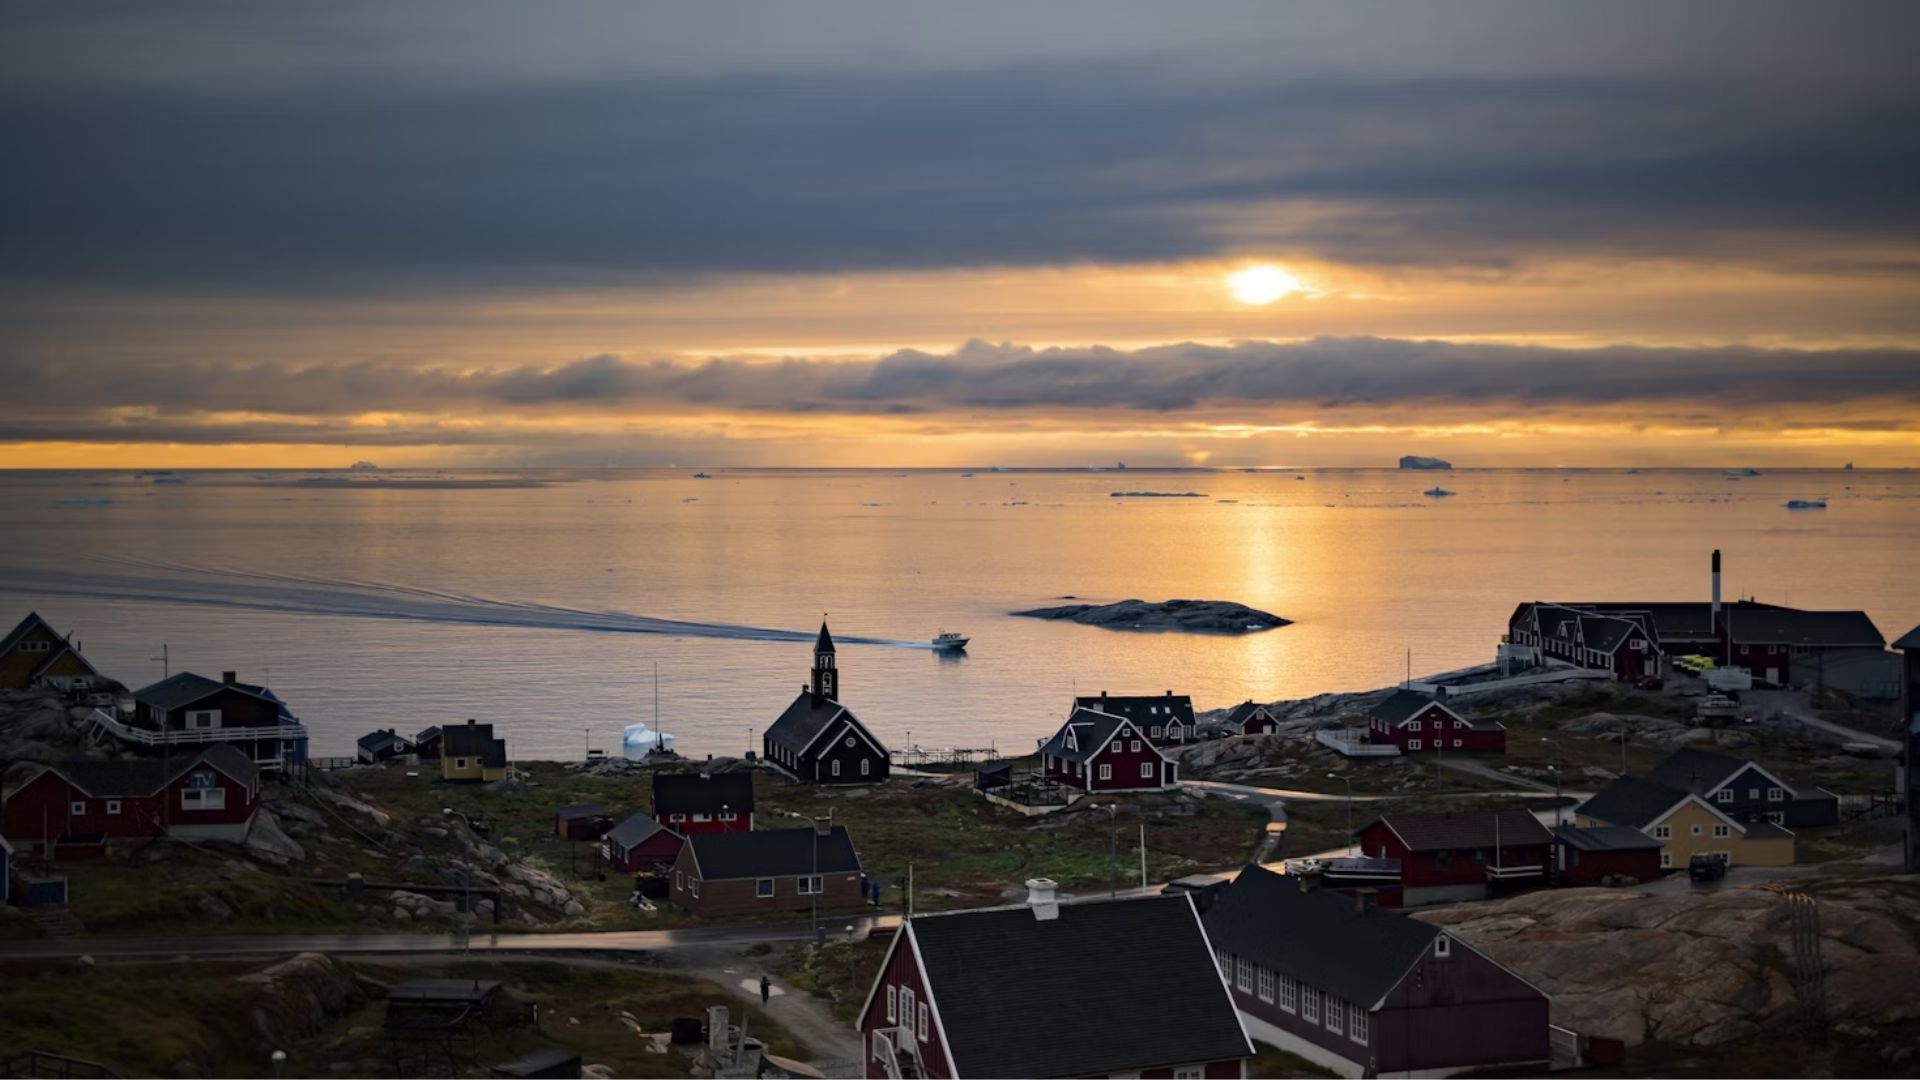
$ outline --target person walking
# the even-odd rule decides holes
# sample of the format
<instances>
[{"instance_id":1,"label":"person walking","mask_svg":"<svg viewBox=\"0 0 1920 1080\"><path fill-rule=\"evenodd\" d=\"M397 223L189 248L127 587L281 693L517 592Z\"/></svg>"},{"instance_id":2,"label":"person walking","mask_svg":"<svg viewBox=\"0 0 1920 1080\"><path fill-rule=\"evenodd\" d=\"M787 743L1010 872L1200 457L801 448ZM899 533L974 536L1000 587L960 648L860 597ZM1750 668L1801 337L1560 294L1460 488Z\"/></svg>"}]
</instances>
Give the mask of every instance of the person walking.
<instances>
[{"instance_id":1,"label":"person walking","mask_svg":"<svg viewBox=\"0 0 1920 1080\"><path fill-rule=\"evenodd\" d=\"M763 974L760 980L760 994L763 1006L768 1005L770 1000L770 990L771 986L769 977Z\"/></svg>"}]
</instances>

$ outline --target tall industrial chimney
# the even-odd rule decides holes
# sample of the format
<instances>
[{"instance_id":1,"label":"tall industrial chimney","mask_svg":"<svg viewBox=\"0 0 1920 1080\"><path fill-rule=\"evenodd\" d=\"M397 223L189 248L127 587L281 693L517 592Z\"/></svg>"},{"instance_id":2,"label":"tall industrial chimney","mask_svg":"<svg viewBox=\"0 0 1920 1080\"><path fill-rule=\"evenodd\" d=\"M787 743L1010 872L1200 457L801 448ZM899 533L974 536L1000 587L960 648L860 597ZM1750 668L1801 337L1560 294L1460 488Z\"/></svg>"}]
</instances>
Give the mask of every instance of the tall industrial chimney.
<instances>
[{"instance_id":1,"label":"tall industrial chimney","mask_svg":"<svg viewBox=\"0 0 1920 1080\"><path fill-rule=\"evenodd\" d=\"M1721 553L1719 549L1715 549L1712 553L1711 566L1711 606L1712 624L1716 629L1720 623L1721 605Z\"/></svg>"}]
</instances>

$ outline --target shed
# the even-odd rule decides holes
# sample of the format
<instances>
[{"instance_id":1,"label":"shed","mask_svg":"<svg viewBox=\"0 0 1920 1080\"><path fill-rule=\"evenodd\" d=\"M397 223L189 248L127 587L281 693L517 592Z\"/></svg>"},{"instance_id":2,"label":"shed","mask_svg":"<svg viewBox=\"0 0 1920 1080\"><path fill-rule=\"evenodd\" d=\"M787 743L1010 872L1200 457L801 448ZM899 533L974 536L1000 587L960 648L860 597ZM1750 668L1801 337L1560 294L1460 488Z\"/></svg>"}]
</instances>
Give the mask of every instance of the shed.
<instances>
[{"instance_id":1,"label":"shed","mask_svg":"<svg viewBox=\"0 0 1920 1080\"><path fill-rule=\"evenodd\" d=\"M429 1033L462 1030L482 1023L499 1000L501 985L498 981L430 978L403 981L388 991L385 1027L391 1031Z\"/></svg>"},{"instance_id":2,"label":"shed","mask_svg":"<svg viewBox=\"0 0 1920 1080\"><path fill-rule=\"evenodd\" d=\"M581 804L563 807L555 811L555 835L568 840L597 840L613 828L614 821L607 809L595 804Z\"/></svg>"},{"instance_id":3,"label":"shed","mask_svg":"<svg viewBox=\"0 0 1920 1080\"><path fill-rule=\"evenodd\" d=\"M1584 885L1598 884L1608 877L1627 878L1643 882L1661 878L1661 843L1641 830L1626 826L1606 825L1585 828L1563 825L1553 829L1556 845L1556 869L1561 882Z\"/></svg>"}]
</instances>

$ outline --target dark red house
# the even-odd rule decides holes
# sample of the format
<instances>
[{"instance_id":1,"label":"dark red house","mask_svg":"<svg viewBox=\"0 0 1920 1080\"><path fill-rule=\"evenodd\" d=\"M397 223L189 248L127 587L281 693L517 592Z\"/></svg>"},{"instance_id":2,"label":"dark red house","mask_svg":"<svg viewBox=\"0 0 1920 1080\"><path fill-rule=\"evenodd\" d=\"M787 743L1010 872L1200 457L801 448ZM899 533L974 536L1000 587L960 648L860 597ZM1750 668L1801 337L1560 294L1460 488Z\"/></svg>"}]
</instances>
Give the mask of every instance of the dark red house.
<instances>
[{"instance_id":1,"label":"dark red house","mask_svg":"<svg viewBox=\"0 0 1920 1080\"><path fill-rule=\"evenodd\" d=\"M1191 699L1189 695L1175 695L1170 689L1160 696L1146 695L1123 696L1109 695L1104 689L1098 696L1079 696L1074 699L1074 709L1089 709L1131 720L1159 747L1177 747L1192 742L1196 736L1197 726Z\"/></svg>"},{"instance_id":2,"label":"dark red house","mask_svg":"<svg viewBox=\"0 0 1920 1080\"><path fill-rule=\"evenodd\" d=\"M1556 846L1555 875L1561 883L1572 885L1598 885L1610 877L1646 882L1659 880L1663 875L1661 864L1662 843L1639 829L1625 826L1605 825L1582 828L1571 825L1562 825L1552 830Z\"/></svg>"},{"instance_id":3,"label":"dark red house","mask_svg":"<svg viewBox=\"0 0 1920 1080\"><path fill-rule=\"evenodd\" d=\"M163 759L75 760L40 767L7 794L0 815L0 830L19 850L43 850L50 842L55 852L95 849L113 841L161 837L189 840L245 840L259 801L260 769L236 748L217 743L170 762Z\"/></svg>"},{"instance_id":4,"label":"dark red house","mask_svg":"<svg viewBox=\"0 0 1920 1080\"><path fill-rule=\"evenodd\" d=\"M1253 1051L1215 967L1195 909L1186 894L1058 904L1052 881L1030 880L1026 906L948 912L910 917L895 935L858 1019L867 1077L1241 1077Z\"/></svg>"},{"instance_id":5,"label":"dark red house","mask_svg":"<svg viewBox=\"0 0 1920 1080\"><path fill-rule=\"evenodd\" d=\"M1394 692L1368 712L1368 738L1371 743L1396 745L1404 754L1428 752L1504 753L1507 729L1497 721L1468 719L1451 709L1443 699L1402 688Z\"/></svg>"},{"instance_id":6,"label":"dark red house","mask_svg":"<svg viewBox=\"0 0 1920 1080\"><path fill-rule=\"evenodd\" d=\"M684 837L661 824L650 814L640 813L631 816L608 832L603 839L603 855L611 865L627 873L663 872L672 866L685 843Z\"/></svg>"},{"instance_id":7,"label":"dark red house","mask_svg":"<svg viewBox=\"0 0 1920 1080\"><path fill-rule=\"evenodd\" d=\"M1224 727L1235 735L1251 735L1272 733L1277 727L1277 721L1267 706L1249 700L1231 710L1223 723Z\"/></svg>"},{"instance_id":8,"label":"dark red house","mask_svg":"<svg viewBox=\"0 0 1920 1080\"><path fill-rule=\"evenodd\" d=\"M772 913L810 909L837 910L858 909L866 903L861 863L847 829L821 818L812 827L744 832L696 834L688 837L673 865L672 903L698 916Z\"/></svg>"},{"instance_id":9,"label":"dark red house","mask_svg":"<svg viewBox=\"0 0 1920 1080\"><path fill-rule=\"evenodd\" d=\"M1222 976L1252 1038L1302 1057L1343 1077L1446 1074L1499 1067L1523 1076L1544 1073L1551 1058L1549 1027L1550 1001L1538 988L1437 926L1368 905L1364 896L1348 896L1312 888L1310 881L1249 866L1216 894L1203 919Z\"/></svg>"},{"instance_id":10,"label":"dark red house","mask_svg":"<svg viewBox=\"0 0 1920 1080\"><path fill-rule=\"evenodd\" d=\"M1060 730L1040 748L1045 777L1088 793L1169 789L1177 784L1178 764L1161 752L1149 736L1135 721L1083 707L1076 709Z\"/></svg>"},{"instance_id":11,"label":"dark red house","mask_svg":"<svg viewBox=\"0 0 1920 1080\"><path fill-rule=\"evenodd\" d=\"M652 780L652 802L655 818L661 824L684 836L700 833L752 831L755 796L751 772L714 773L655 773Z\"/></svg>"},{"instance_id":12,"label":"dark red house","mask_svg":"<svg viewBox=\"0 0 1920 1080\"><path fill-rule=\"evenodd\" d=\"M420 761L438 761L441 757L444 740L442 728L436 725L425 728L416 735L414 742L417 755Z\"/></svg>"},{"instance_id":13,"label":"dark red house","mask_svg":"<svg viewBox=\"0 0 1920 1080\"><path fill-rule=\"evenodd\" d=\"M96 729L155 756L164 756L169 747L174 758L190 754L207 745L222 743L235 746L254 763L269 769L306 761L309 732L267 686L241 682L230 670L218 681L185 671L133 692L131 715L116 715L101 709L94 714Z\"/></svg>"},{"instance_id":14,"label":"dark red house","mask_svg":"<svg viewBox=\"0 0 1920 1080\"><path fill-rule=\"evenodd\" d=\"M1358 832L1363 856L1399 860L1402 902L1407 906L1444 901L1479 900L1496 894L1546 884L1554 853L1554 836L1528 811L1516 808L1493 811L1451 811L1388 815L1367 823Z\"/></svg>"}]
</instances>

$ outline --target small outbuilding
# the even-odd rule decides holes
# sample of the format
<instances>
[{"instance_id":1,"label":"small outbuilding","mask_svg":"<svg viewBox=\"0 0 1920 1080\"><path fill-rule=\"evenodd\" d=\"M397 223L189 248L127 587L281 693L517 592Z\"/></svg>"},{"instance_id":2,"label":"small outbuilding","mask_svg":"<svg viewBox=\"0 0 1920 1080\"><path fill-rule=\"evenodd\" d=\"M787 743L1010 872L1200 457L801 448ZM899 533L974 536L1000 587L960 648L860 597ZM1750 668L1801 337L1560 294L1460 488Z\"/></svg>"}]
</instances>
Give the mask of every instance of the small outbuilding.
<instances>
[{"instance_id":1,"label":"small outbuilding","mask_svg":"<svg viewBox=\"0 0 1920 1080\"><path fill-rule=\"evenodd\" d=\"M664 871L672 866L685 842L685 837L661 824L649 813L636 813L606 833L603 842L603 854L609 864L627 873Z\"/></svg>"},{"instance_id":2,"label":"small outbuilding","mask_svg":"<svg viewBox=\"0 0 1920 1080\"><path fill-rule=\"evenodd\" d=\"M1564 824L1553 829L1556 846L1556 874L1561 883L1573 885L1598 885L1608 878L1647 882L1661 879L1661 842L1637 829L1625 826L1605 825L1583 828Z\"/></svg>"},{"instance_id":3,"label":"small outbuilding","mask_svg":"<svg viewBox=\"0 0 1920 1080\"><path fill-rule=\"evenodd\" d=\"M374 764L395 760L407 760L415 754L415 744L410 740L397 734L393 729L384 729L361 736L357 741L357 760L364 764Z\"/></svg>"},{"instance_id":4,"label":"small outbuilding","mask_svg":"<svg viewBox=\"0 0 1920 1080\"><path fill-rule=\"evenodd\" d=\"M605 808L595 804L579 804L560 808L555 813L555 834L560 838L577 841L598 840L614 827L613 818Z\"/></svg>"}]
</instances>

